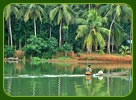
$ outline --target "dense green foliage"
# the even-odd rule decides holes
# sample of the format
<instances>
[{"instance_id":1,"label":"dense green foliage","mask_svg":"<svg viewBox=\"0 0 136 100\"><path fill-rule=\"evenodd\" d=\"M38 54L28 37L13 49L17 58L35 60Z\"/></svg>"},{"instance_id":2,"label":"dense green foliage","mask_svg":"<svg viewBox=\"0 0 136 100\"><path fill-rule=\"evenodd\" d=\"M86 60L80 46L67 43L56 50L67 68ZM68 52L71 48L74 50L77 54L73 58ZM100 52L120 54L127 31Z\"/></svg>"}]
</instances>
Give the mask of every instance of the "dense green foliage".
<instances>
[{"instance_id":1,"label":"dense green foliage","mask_svg":"<svg viewBox=\"0 0 136 100\"><path fill-rule=\"evenodd\" d=\"M55 53L57 51L58 43L56 38L52 37L48 39L47 42L47 51L44 56L45 57L42 57L47 59L48 58L52 58L52 57Z\"/></svg>"},{"instance_id":2,"label":"dense green foliage","mask_svg":"<svg viewBox=\"0 0 136 100\"><path fill-rule=\"evenodd\" d=\"M126 4L98 4L100 5L94 4L9 4L4 10L4 26L5 24L4 31L5 35L4 36L4 44L12 47L16 47L17 50L24 48L27 57L34 56L42 58L52 58L52 56L56 51L57 49L66 52L70 51L79 52L83 51L94 52L98 51L102 52L109 53L113 52L118 53L121 45L127 45L131 48L131 44L128 44L127 41L132 39L132 11L130 7ZM36 36L30 36L34 34Z\"/></svg>"},{"instance_id":3,"label":"dense green foliage","mask_svg":"<svg viewBox=\"0 0 136 100\"><path fill-rule=\"evenodd\" d=\"M46 40L42 39L44 38L39 38L35 36L31 35L33 36L29 36L31 37L27 40L27 44L24 48L25 54L27 57L38 57L51 58L54 53L56 52L58 44L56 39L54 38L53 37Z\"/></svg>"},{"instance_id":4,"label":"dense green foliage","mask_svg":"<svg viewBox=\"0 0 136 100\"><path fill-rule=\"evenodd\" d=\"M73 50L72 46L70 45L72 44L68 44L67 42L65 43L60 47L62 48L59 48L59 51L65 52L69 52Z\"/></svg>"},{"instance_id":5,"label":"dense green foliage","mask_svg":"<svg viewBox=\"0 0 136 100\"><path fill-rule=\"evenodd\" d=\"M26 56L36 56L34 57L38 56L36 57L42 57L42 55L46 52L47 44L47 43L44 39L40 38L37 37L32 35L33 36L29 36L31 37L27 40L27 44L24 48Z\"/></svg>"},{"instance_id":6,"label":"dense green foliage","mask_svg":"<svg viewBox=\"0 0 136 100\"><path fill-rule=\"evenodd\" d=\"M123 44L119 50L119 53L120 51L122 55L130 54L130 50L128 46L125 46Z\"/></svg>"},{"instance_id":7,"label":"dense green foliage","mask_svg":"<svg viewBox=\"0 0 136 100\"><path fill-rule=\"evenodd\" d=\"M14 48L9 46L5 46L4 49L4 57L13 57L14 55Z\"/></svg>"}]
</instances>

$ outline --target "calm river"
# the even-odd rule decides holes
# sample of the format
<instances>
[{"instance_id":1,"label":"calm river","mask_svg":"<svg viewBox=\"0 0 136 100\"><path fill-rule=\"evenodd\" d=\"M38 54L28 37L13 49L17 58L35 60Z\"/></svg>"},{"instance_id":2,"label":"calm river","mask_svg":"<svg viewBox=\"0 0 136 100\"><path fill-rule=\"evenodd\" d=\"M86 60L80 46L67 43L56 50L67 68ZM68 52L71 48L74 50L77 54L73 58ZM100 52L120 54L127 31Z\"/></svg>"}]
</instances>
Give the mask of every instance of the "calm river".
<instances>
[{"instance_id":1,"label":"calm river","mask_svg":"<svg viewBox=\"0 0 136 100\"><path fill-rule=\"evenodd\" d=\"M93 73L97 73L99 70L103 70L104 73L121 72L128 71L128 75L126 76L107 76L103 77L89 76L89 77L84 75L87 65L88 64L80 64L74 63L76 64L60 63L49 63L29 62L20 63L22 62L13 63L9 63L7 62L5 63L4 64L4 90L7 95L14 96L127 96L131 92L132 86L132 65L130 64L90 64L92 65Z\"/></svg>"}]
</instances>

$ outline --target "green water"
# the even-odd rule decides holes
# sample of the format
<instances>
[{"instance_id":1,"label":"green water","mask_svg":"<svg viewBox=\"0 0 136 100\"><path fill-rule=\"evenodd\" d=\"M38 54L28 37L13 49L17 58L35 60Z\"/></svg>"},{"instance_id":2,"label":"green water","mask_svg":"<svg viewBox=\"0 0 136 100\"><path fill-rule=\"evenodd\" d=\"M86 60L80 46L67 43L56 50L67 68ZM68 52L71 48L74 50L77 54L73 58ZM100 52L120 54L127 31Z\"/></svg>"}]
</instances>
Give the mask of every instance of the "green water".
<instances>
[{"instance_id":1,"label":"green water","mask_svg":"<svg viewBox=\"0 0 136 100\"><path fill-rule=\"evenodd\" d=\"M131 64L121 64L117 65L115 64L114 63L114 68L109 69L111 65L112 68L113 66L112 64L92 64L93 69L93 73L97 73L100 69L104 71L104 73L119 72L127 71L130 73L126 76L114 77L108 76L110 77L96 77L90 76L90 79L87 79L87 76L84 75L86 67L87 64L77 64L57 63L58 64L52 63L28 63L30 62L23 63L19 62L21 63L5 63L4 66L4 89L6 94L13 96L125 96L129 94L132 88L132 85ZM108 66L108 68L104 67L102 66Z\"/></svg>"}]
</instances>

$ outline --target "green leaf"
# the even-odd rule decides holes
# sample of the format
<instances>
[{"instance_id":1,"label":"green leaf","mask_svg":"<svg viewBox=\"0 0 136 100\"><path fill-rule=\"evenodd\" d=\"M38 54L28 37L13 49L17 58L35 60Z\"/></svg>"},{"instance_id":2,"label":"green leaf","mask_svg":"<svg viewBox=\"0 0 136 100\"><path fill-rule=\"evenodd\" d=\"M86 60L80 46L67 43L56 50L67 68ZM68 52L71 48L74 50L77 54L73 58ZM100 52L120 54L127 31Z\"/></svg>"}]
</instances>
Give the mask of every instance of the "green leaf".
<instances>
[{"instance_id":1,"label":"green leaf","mask_svg":"<svg viewBox=\"0 0 136 100\"><path fill-rule=\"evenodd\" d=\"M50 20L53 21L59 10L59 6L57 6L57 7L51 10L49 14Z\"/></svg>"},{"instance_id":2,"label":"green leaf","mask_svg":"<svg viewBox=\"0 0 136 100\"><path fill-rule=\"evenodd\" d=\"M116 13L117 17L119 17L121 13L121 9L119 3L116 8Z\"/></svg>"},{"instance_id":3,"label":"green leaf","mask_svg":"<svg viewBox=\"0 0 136 100\"><path fill-rule=\"evenodd\" d=\"M84 34L87 34L88 30L88 26L86 25L79 25L77 30L76 33L77 31L76 39L77 39L84 36Z\"/></svg>"}]
</instances>

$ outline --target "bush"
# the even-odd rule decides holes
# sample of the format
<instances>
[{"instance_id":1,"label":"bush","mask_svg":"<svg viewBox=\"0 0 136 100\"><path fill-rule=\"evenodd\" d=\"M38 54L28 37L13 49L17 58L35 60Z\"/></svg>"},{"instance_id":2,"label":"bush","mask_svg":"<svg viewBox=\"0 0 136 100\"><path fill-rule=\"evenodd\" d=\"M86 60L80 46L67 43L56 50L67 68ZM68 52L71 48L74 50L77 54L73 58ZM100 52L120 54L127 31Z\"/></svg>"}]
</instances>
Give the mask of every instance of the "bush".
<instances>
[{"instance_id":1,"label":"bush","mask_svg":"<svg viewBox=\"0 0 136 100\"><path fill-rule=\"evenodd\" d=\"M29 36L31 37L27 40L27 44L24 48L26 57L27 56L30 57L31 56L42 57L43 53L46 52L47 48L47 42L41 38L38 38L32 35L33 36Z\"/></svg>"},{"instance_id":2,"label":"bush","mask_svg":"<svg viewBox=\"0 0 136 100\"><path fill-rule=\"evenodd\" d=\"M15 53L14 48L11 48L10 46L5 46L4 51L4 57L13 57L14 55L14 51Z\"/></svg>"},{"instance_id":3,"label":"bush","mask_svg":"<svg viewBox=\"0 0 136 100\"><path fill-rule=\"evenodd\" d=\"M128 46L125 46L123 44L119 50L119 52L123 55L130 54L130 50Z\"/></svg>"},{"instance_id":4,"label":"bush","mask_svg":"<svg viewBox=\"0 0 136 100\"><path fill-rule=\"evenodd\" d=\"M52 58L52 56L56 53L58 45L57 39L53 37L52 37L48 39L47 42L47 53L46 51L45 55L46 60L48 58Z\"/></svg>"},{"instance_id":5,"label":"bush","mask_svg":"<svg viewBox=\"0 0 136 100\"><path fill-rule=\"evenodd\" d=\"M74 48L70 45L72 44L68 44L66 41L65 45L64 43L60 49L59 47L59 51L66 52L71 52L73 49Z\"/></svg>"},{"instance_id":6,"label":"bush","mask_svg":"<svg viewBox=\"0 0 136 100\"><path fill-rule=\"evenodd\" d=\"M63 52L65 52L65 55L66 57L68 52L72 52L73 50L73 46L72 48L71 44L69 44L66 42L67 43L63 44L61 48L58 48L58 51Z\"/></svg>"},{"instance_id":7,"label":"bush","mask_svg":"<svg viewBox=\"0 0 136 100\"><path fill-rule=\"evenodd\" d=\"M42 60L38 57L31 57L30 60L33 61L37 61Z\"/></svg>"},{"instance_id":8,"label":"bush","mask_svg":"<svg viewBox=\"0 0 136 100\"><path fill-rule=\"evenodd\" d=\"M27 41L28 44L24 47L25 53L26 56L29 57L40 57L41 58L42 57L48 59L48 58L52 58L52 56L56 51L56 49L58 45L57 39L52 37L53 38L48 38L50 39L45 40L41 38L36 37L32 35L31 37L30 35L30 37Z\"/></svg>"}]
</instances>

